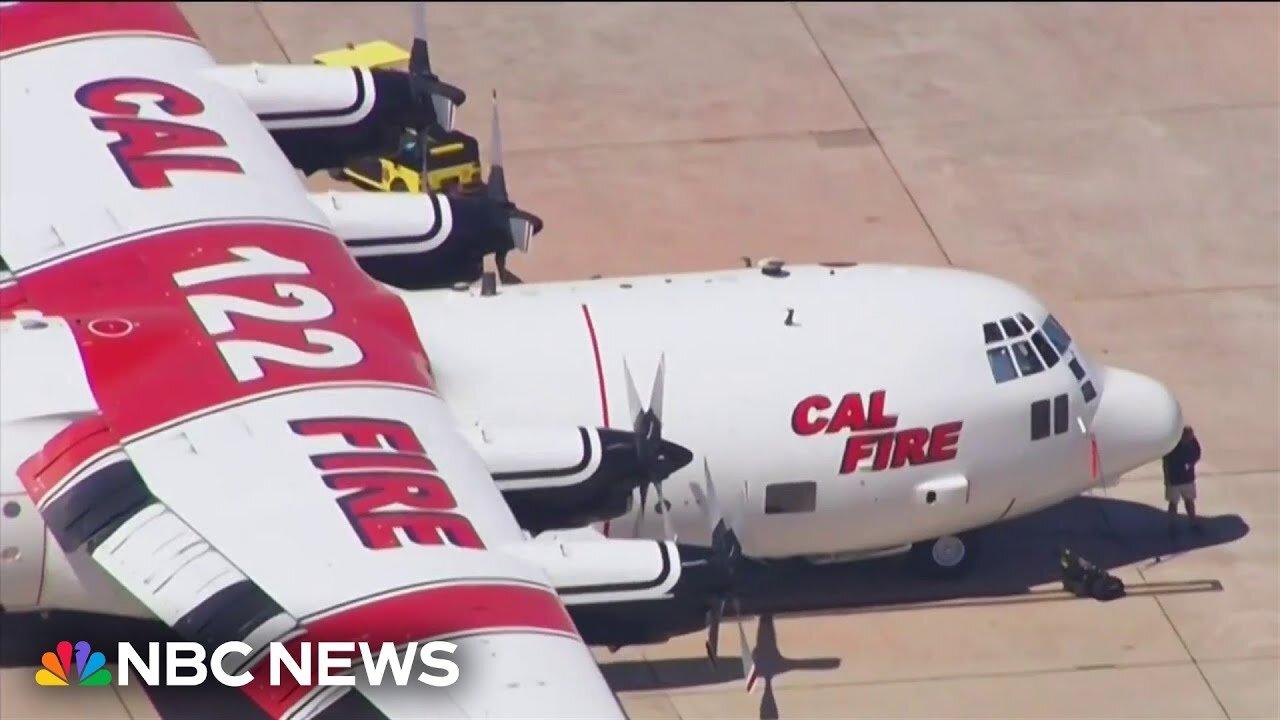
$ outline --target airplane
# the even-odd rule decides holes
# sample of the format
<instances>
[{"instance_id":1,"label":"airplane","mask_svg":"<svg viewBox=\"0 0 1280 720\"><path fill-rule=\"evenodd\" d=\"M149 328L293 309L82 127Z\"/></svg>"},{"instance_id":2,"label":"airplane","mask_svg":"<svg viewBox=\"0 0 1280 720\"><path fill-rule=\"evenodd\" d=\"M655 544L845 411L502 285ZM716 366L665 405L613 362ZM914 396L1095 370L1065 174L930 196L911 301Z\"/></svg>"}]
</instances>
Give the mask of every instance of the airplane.
<instances>
[{"instance_id":1,"label":"airplane","mask_svg":"<svg viewBox=\"0 0 1280 720\"><path fill-rule=\"evenodd\" d=\"M10 271L0 282L0 601L6 613L85 609L149 617L208 647L237 639L259 650L226 671L262 667L266 643L353 639L398 643L446 639L458 644L465 680L447 689L270 686L264 671L241 690L273 718L523 716L612 718L625 716L570 613L585 613L604 627L625 628L641 602L651 613L649 632L665 622L703 627L741 560L727 519L707 513L720 544L709 549L651 540L540 541L520 528L481 456L455 426L403 301L362 271L263 124L240 95L210 77L215 62L174 3L12 3L0 4L0 144L0 251ZM590 480L635 486L657 472L662 441L614 428L592 464ZM88 181L85 193L49 193L56 169L75 164ZM538 471L536 447L524 471Z\"/></svg>"},{"instance_id":2,"label":"airplane","mask_svg":"<svg viewBox=\"0 0 1280 720\"><path fill-rule=\"evenodd\" d=\"M767 261L759 268L653 277L419 291L370 286L368 277L341 280L343 289L379 294L377 339L419 349L420 369L447 404L439 414L483 468L516 526L536 540L502 546L548 571L585 643L612 646L649 642L706 627L714 638L743 558L850 558L910 547L923 570L954 578L974 568L978 528L1065 500L1159 457L1177 441L1181 412L1170 391L1154 379L1093 363L1034 295L1005 281L963 270L845 263L799 266ZM8 608L60 607L135 615L149 610L107 591L111 574L92 581L93 565L58 558L31 563L47 530L23 487L12 481L4 489L23 523L6 523L26 564L7 564L0 602ZM81 399L30 383L59 353L29 351L21 362L28 326L49 326L77 312L28 300L51 247L85 245L66 228L16 234L0 224L0 249L17 271L8 291L10 312L26 313L5 325L4 387L29 387L32 398L62 398L73 408ZM280 167L257 161L253 201L236 192L250 175L203 170L172 175L178 181L225 193L260 213L315 213L285 189ZM269 141L239 120L245 109L193 77L192 86L223 102L215 117L230 149ZM125 257L110 264L112 277L146 278L150 264ZM65 342L59 378L90 373ZM5 440L22 423L49 412L26 409L5 414ZM632 368L653 368L649 404L643 406ZM592 592L592 571L637 589ZM5 146L5 173L28 157ZM722 484L723 507L712 501L711 467ZM121 207L140 204L104 181ZM80 213L81 237L92 236L92 214ZM148 208L151 215L190 211L190 207ZM259 302L237 307L276 318ZM43 594L34 578L43 575L57 589ZM511 362L511 340L521 341L517 364ZM191 202L204 213L210 190ZM305 356L274 350L287 364ZM152 474L129 455L149 486ZM88 170L104 175L115 166L101 164ZM29 392L0 393L19 403ZM297 260L312 264L311 245ZM572 531L595 524L600 533ZM317 257L332 250L317 241ZM659 503L648 512L649 491Z\"/></svg>"},{"instance_id":3,"label":"airplane","mask_svg":"<svg viewBox=\"0 0 1280 720\"><path fill-rule=\"evenodd\" d=\"M1183 428L1180 405L1163 382L1094 360L1035 295L1005 280L954 268L842 263L789 266L773 259L753 269L506 286L488 294L475 288L400 293L421 338L431 338L433 375L453 414L487 462L521 525L549 537L654 538L710 546L701 465L688 459L712 459L718 478L732 478L720 498L726 515L741 518L737 531L743 552L752 559L834 562L905 553L922 575L951 580L973 572L981 555L981 528L1025 515L1115 482L1126 473L1160 458L1176 444ZM667 444L669 462L653 481L603 501L575 482L591 456L567 429L541 443L548 478L512 479L502 474L519 432L495 423L509 426L624 427ZM634 368L654 369L650 406L657 415L639 415ZM579 509L572 528L558 528L569 509Z\"/></svg>"}]
</instances>

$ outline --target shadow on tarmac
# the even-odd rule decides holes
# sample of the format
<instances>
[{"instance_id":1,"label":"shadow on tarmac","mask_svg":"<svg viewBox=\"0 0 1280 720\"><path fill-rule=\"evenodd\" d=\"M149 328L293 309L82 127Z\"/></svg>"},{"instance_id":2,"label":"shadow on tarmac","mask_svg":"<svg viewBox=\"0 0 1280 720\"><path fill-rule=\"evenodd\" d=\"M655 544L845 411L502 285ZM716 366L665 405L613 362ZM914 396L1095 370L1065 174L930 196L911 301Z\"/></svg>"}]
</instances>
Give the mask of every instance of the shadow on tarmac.
<instances>
[{"instance_id":1,"label":"shadow on tarmac","mask_svg":"<svg viewBox=\"0 0 1280 720\"><path fill-rule=\"evenodd\" d=\"M833 669L839 667L839 658L787 659L777 646L772 615L845 614L911 606L926 608L953 602L988 604L1065 600L1061 592L1032 589L1059 581L1056 549L1065 545L1098 565L1110 569L1158 561L1191 550L1233 542L1248 534L1249 527L1239 515L1203 516L1204 534L1182 533L1176 542L1169 538L1164 511L1144 504L1111 498L1081 497L1046 510L991 527L983 531L980 562L972 575L960 581L926 581L912 575L900 556L824 566L795 561L770 563L742 597L743 615L761 615L754 644L756 667L763 690L760 718L779 718L771 679L793 669ZM61 640L87 640L94 649L113 649L121 639L137 643L179 639L165 626L153 621L131 620L79 613L51 613L47 618L36 614L0 614L0 665L36 667L42 654ZM742 658L722 655L714 669L705 657L647 661L601 662L605 677L616 691L652 690L699 686L744 679ZM219 720L230 716L250 720L267 716L239 690L209 684L195 688L147 688L162 717ZM1154 593L1221 590L1221 585L1211 579L1201 582L1149 588ZM736 633L727 622L721 636ZM1143 587L1130 587L1130 594L1141 594ZM737 647L736 637L722 644Z\"/></svg>"},{"instance_id":2,"label":"shadow on tarmac","mask_svg":"<svg viewBox=\"0 0 1280 720\"><path fill-rule=\"evenodd\" d=\"M1132 501L1090 496L1078 498L1036 513L990 527L981 532L981 557L973 574L959 581L928 581L912 574L902 556L820 566L796 560L769 564L751 582L752 590L741 595L743 614L761 616L760 630L754 642L756 671L764 685L760 718L779 718L770 680L793 669L833 669L840 666L839 658L787 659L778 647L771 616L840 615L903 608L924 610L942 605L987 605L1061 601L1094 602L1075 599L1055 587L1035 589L1060 582L1057 549L1067 547L1108 571L1135 565L1141 568L1189 551L1233 542L1246 536L1250 528L1239 515L1202 516L1203 534L1193 534L1184 527L1175 539L1170 537L1165 511ZM721 655L714 669L705 657L601 662L605 677L616 691L676 689L744 680L742 659ZM1160 583L1129 585L1129 596L1223 590L1216 578L1184 583ZM734 633L727 622L721 636Z\"/></svg>"}]
</instances>

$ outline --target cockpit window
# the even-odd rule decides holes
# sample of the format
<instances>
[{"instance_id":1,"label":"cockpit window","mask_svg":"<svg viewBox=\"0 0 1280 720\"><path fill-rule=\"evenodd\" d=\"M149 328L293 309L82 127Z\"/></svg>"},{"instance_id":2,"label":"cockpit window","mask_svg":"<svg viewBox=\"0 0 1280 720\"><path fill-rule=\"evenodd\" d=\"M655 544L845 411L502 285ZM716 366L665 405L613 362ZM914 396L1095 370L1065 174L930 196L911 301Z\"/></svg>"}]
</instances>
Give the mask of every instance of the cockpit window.
<instances>
[{"instance_id":1,"label":"cockpit window","mask_svg":"<svg viewBox=\"0 0 1280 720\"><path fill-rule=\"evenodd\" d=\"M1059 322L1052 315L1048 315L1042 324L1044 332L1050 341L1060 354L1065 354L1072 341L1070 336Z\"/></svg>"},{"instance_id":2,"label":"cockpit window","mask_svg":"<svg viewBox=\"0 0 1280 720\"><path fill-rule=\"evenodd\" d=\"M1031 339L1036 349L1044 360L1046 367L1051 368L1055 366L1059 360L1059 355L1051 345L1045 338L1042 332L1036 331L1031 335Z\"/></svg>"},{"instance_id":3,"label":"cockpit window","mask_svg":"<svg viewBox=\"0 0 1280 720\"><path fill-rule=\"evenodd\" d=\"M1005 334L1009 338L1014 338L1022 335L1023 331L1012 317L1003 318L1000 322Z\"/></svg>"},{"instance_id":4,"label":"cockpit window","mask_svg":"<svg viewBox=\"0 0 1280 720\"><path fill-rule=\"evenodd\" d=\"M1023 376L1034 374L1043 370L1043 366L1040 360L1036 355L1027 341L1023 340L1013 344L1013 354L1020 371Z\"/></svg>"},{"instance_id":5,"label":"cockpit window","mask_svg":"<svg viewBox=\"0 0 1280 720\"><path fill-rule=\"evenodd\" d=\"M1054 367L1060 362L1071 362L1073 374L1079 378L1083 372L1078 363L1068 352L1072 341L1060 324L1051 315L1039 326L1025 313L1019 312L1012 315L982 323L983 333L988 360L996 384L1039 373Z\"/></svg>"},{"instance_id":6,"label":"cockpit window","mask_svg":"<svg viewBox=\"0 0 1280 720\"><path fill-rule=\"evenodd\" d=\"M1079 363L1077 359L1073 358L1069 361L1069 366L1073 374L1077 380L1083 380L1085 376L1085 373L1082 367Z\"/></svg>"},{"instance_id":7,"label":"cockpit window","mask_svg":"<svg viewBox=\"0 0 1280 720\"><path fill-rule=\"evenodd\" d=\"M1002 346L986 350L991 369L996 382L1001 383L1011 380L1016 379L1018 375L1008 349Z\"/></svg>"},{"instance_id":8,"label":"cockpit window","mask_svg":"<svg viewBox=\"0 0 1280 720\"><path fill-rule=\"evenodd\" d=\"M983 325L984 343L991 344L1001 341L1003 337L999 328L995 322L988 322Z\"/></svg>"}]
</instances>

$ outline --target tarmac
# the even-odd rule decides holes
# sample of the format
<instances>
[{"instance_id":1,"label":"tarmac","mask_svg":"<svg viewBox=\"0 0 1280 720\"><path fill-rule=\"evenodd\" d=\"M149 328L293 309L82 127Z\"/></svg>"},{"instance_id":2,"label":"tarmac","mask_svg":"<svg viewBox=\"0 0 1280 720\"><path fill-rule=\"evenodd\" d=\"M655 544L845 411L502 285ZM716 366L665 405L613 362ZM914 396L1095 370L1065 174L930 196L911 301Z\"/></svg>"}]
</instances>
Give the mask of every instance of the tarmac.
<instances>
[{"instance_id":1,"label":"tarmac","mask_svg":"<svg viewBox=\"0 0 1280 720\"><path fill-rule=\"evenodd\" d=\"M722 2L711 4L603 3L431 4L434 70L471 94L458 122L487 144L490 87L500 92L511 194L547 222L531 256L512 256L511 267L528 281L731 267L742 257L950 264L997 274L1033 289L1095 357L1159 377L1173 387L1204 446L1199 494L1208 532L1172 543L1166 535L1158 467L1141 468L1113 488L992 530L978 577L953 585L922 585L889 561L798 571L756 608L804 610L745 624L750 637L775 635L782 656L763 692L744 693L735 634L727 625L717 671L703 659L702 634L598 657L632 718L1279 718L1280 702L1280 6L1274 4L895 4ZM219 61L306 62L318 51L380 37L408 45L409 8L391 3L190 3L183 7ZM3 670L0 715L6 720L154 718L161 704L134 688L84 694L34 687L29 667ZM1059 590L1051 551L1064 543L1125 579L1131 596L1108 604L1067 598ZM165 716L200 717L191 707Z\"/></svg>"}]
</instances>

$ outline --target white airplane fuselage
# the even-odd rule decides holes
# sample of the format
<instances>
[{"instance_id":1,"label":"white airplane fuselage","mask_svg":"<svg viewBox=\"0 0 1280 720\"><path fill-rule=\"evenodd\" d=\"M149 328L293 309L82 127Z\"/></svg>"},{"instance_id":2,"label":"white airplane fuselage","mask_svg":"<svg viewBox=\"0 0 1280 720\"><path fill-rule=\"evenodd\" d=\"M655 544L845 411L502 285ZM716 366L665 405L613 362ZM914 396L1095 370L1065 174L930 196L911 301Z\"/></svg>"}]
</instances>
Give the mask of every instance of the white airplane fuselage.
<instances>
[{"instance_id":1,"label":"white airplane fuselage","mask_svg":"<svg viewBox=\"0 0 1280 720\"><path fill-rule=\"evenodd\" d=\"M508 286L489 297L472 290L402 293L430 355L439 390L462 426L496 423L631 426L624 376L624 360L645 399L661 356L666 360L663 437L693 451L695 459L662 485L680 542L707 544L711 533L700 503L704 460L712 471L726 516L741 518L742 544L749 555L766 558L872 552L988 525L1050 506L1160 457L1175 444L1182 425L1178 404L1162 384L1131 372L1093 365L1074 343L1045 370L997 384L988 358L983 324L1024 315L1039 329L1050 313L1034 296L1010 283L976 273L940 268L866 265L850 267L793 266L777 277L756 268L709 273ZM636 526L638 506L602 527L609 536L660 537L664 531L656 495L650 492L643 521ZM1047 436L1032 440L1033 402L1049 415ZM1032 340L1024 328L1014 343ZM1086 402L1084 382L1095 391ZM1084 374L1077 380L1072 359Z\"/></svg>"},{"instance_id":2,"label":"white airplane fuselage","mask_svg":"<svg viewBox=\"0 0 1280 720\"><path fill-rule=\"evenodd\" d=\"M796 266L779 278L753 270L510 286L489 297L470 290L401 293L424 343L438 390L460 431L475 444L486 426L630 428L624 360L645 399L660 357L666 362L662 436L691 450L695 459L663 483L673 528L681 543L708 545L710 533L702 501L704 461L711 471L724 514L737 526L746 553L757 558L867 554L980 527L1056 504L1159 457L1175 443L1181 429L1180 407L1161 383L1120 369L1093 366L1069 339L1057 338L1067 352L1043 371L997 383L987 357L983 324L1024 315L1038 332L1050 313L1028 293L999 279L951 269L868 265L853 267ZM12 470L29 454L8 430L0 498L5 506L0 545L25 548L1 564L9 609L66 609L144 617L150 614L82 554L58 552ZM73 344L23 352L2 373L8 399L38 396L63 408L82 374ZM661 537L665 529L652 492L642 524L636 525L637 507L602 526L610 537ZM1044 437L1031 440L1036 402L1047 404ZM1086 381L1096 390L1087 403L1081 388Z\"/></svg>"}]
</instances>

